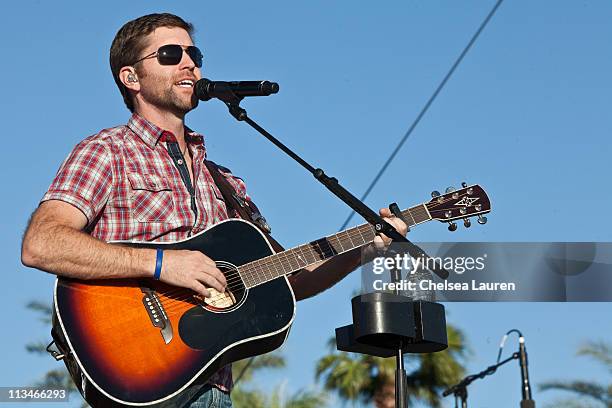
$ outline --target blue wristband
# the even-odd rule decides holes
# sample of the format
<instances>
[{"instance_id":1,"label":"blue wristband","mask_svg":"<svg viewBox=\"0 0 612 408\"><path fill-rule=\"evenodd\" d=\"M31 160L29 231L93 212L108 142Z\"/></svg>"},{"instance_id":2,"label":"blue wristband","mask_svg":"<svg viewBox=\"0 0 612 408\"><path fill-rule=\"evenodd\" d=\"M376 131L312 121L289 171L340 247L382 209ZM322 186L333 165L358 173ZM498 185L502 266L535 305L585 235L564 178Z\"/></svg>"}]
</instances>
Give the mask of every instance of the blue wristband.
<instances>
[{"instance_id":1,"label":"blue wristband","mask_svg":"<svg viewBox=\"0 0 612 408\"><path fill-rule=\"evenodd\" d=\"M153 277L155 280L159 280L160 278L162 268L163 254L163 250L160 248L157 249L156 264L155 271Z\"/></svg>"}]
</instances>

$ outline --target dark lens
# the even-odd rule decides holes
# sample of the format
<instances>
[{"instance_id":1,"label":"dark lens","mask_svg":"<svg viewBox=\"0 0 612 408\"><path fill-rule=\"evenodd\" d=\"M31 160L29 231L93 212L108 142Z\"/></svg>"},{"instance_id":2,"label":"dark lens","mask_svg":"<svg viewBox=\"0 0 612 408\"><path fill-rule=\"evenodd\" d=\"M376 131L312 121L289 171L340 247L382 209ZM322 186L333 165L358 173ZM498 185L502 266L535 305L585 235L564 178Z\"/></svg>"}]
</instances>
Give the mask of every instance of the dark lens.
<instances>
[{"instance_id":1,"label":"dark lens","mask_svg":"<svg viewBox=\"0 0 612 408\"><path fill-rule=\"evenodd\" d=\"M183 51L181 45L172 44L168 45L161 46L158 50L158 60L161 65L176 65L180 63L182 56Z\"/></svg>"},{"instance_id":2,"label":"dark lens","mask_svg":"<svg viewBox=\"0 0 612 408\"><path fill-rule=\"evenodd\" d=\"M196 67L201 68L203 60L203 56L201 52L197 47L193 46L189 46L186 48L186 52L192 60L196 66Z\"/></svg>"}]
</instances>

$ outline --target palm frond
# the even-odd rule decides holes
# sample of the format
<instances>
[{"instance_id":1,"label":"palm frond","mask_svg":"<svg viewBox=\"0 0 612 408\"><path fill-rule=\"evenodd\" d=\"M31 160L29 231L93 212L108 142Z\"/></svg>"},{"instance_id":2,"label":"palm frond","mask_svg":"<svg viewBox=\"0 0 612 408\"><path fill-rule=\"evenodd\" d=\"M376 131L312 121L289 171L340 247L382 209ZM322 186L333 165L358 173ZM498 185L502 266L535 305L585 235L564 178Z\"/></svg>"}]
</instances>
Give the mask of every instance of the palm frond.
<instances>
[{"instance_id":1,"label":"palm frond","mask_svg":"<svg viewBox=\"0 0 612 408\"><path fill-rule=\"evenodd\" d=\"M26 351L30 353L45 354L47 353L46 349L47 345L45 343L41 342L32 342L26 344Z\"/></svg>"},{"instance_id":2,"label":"palm frond","mask_svg":"<svg viewBox=\"0 0 612 408\"><path fill-rule=\"evenodd\" d=\"M545 405L544 404L544 408L609 408L605 407L598 403L593 403L587 402L583 400L573 399L563 399L561 400L556 400Z\"/></svg>"},{"instance_id":3,"label":"palm frond","mask_svg":"<svg viewBox=\"0 0 612 408\"><path fill-rule=\"evenodd\" d=\"M286 364L284 357L278 352L274 352L238 361L232 364L232 371L235 384L244 381L249 381L253 378L253 373L258 370L272 368L270 369L284 368Z\"/></svg>"},{"instance_id":4,"label":"palm frond","mask_svg":"<svg viewBox=\"0 0 612 408\"><path fill-rule=\"evenodd\" d=\"M584 356L588 356L593 358L597 361L601 363L609 369L612 373L612 344L601 341L590 341L582 345L578 350L577 355Z\"/></svg>"},{"instance_id":5,"label":"palm frond","mask_svg":"<svg viewBox=\"0 0 612 408\"><path fill-rule=\"evenodd\" d=\"M40 315L39 320L46 324L51 324L52 307L45 302L37 301L31 301L26 304L26 308L39 313Z\"/></svg>"},{"instance_id":6,"label":"palm frond","mask_svg":"<svg viewBox=\"0 0 612 408\"><path fill-rule=\"evenodd\" d=\"M321 358L317 364L316 369L315 376L317 380L324 376L324 389L336 391L343 399L351 401L363 400L367 400L371 399L372 379L370 372L370 367L358 358L356 359L350 356L349 353L342 352L328 355Z\"/></svg>"},{"instance_id":7,"label":"palm frond","mask_svg":"<svg viewBox=\"0 0 612 408\"><path fill-rule=\"evenodd\" d=\"M610 387L606 387L593 383L581 381L570 381L566 382L562 381L551 381L539 385L540 391L553 390L561 390L571 392L579 395L583 397L589 397L604 404L608 403L612 403L612 396L610 393Z\"/></svg>"},{"instance_id":8,"label":"palm frond","mask_svg":"<svg viewBox=\"0 0 612 408\"><path fill-rule=\"evenodd\" d=\"M232 401L232 405L236 408L267 408L265 396L261 391L257 390L245 390L240 387L236 387L232 390L231 397Z\"/></svg>"},{"instance_id":9,"label":"palm frond","mask_svg":"<svg viewBox=\"0 0 612 408\"><path fill-rule=\"evenodd\" d=\"M285 404L283 408L319 408L325 406L327 402L328 398L327 394L323 392L300 390L289 398Z\"/></svg>"}]
</instances>

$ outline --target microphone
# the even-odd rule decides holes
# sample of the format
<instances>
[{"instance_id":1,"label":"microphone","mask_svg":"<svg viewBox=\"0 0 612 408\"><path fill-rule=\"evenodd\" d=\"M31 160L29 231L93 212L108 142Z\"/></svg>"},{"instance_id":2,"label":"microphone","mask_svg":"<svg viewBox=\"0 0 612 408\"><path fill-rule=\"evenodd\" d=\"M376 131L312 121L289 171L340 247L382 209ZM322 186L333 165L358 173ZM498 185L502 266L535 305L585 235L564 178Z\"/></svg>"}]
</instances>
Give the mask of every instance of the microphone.
<instances>
[{"instance_id":1,"label":"microphone","mask_svg":"<svg viewBox=\"0 0 612 408\"><path fill-rule=\"evenodd\" d=\"M240 98L251 96L266 96L279 92L279 87L278 83L266 81L233 81L229 82L223 81L211 81L205 77L196 82L194 88L196 96L201 100L206 101L215 98L223 99L224 96L234 96Z\"/></svg>"},{"instance_id":2,"label":"microphone","mask_svg":"<svg viewBox=\"0 0 612 408\"><path fill-rule=\"evenodd\" d=\"M529 384L528 367L528 362L524 336L520 335L519 340L519 359L521 372L522 386L522 399L520 404L520 408L535 408L535 401L532 400L530 382Z\"/></svg>"}]
</instances>

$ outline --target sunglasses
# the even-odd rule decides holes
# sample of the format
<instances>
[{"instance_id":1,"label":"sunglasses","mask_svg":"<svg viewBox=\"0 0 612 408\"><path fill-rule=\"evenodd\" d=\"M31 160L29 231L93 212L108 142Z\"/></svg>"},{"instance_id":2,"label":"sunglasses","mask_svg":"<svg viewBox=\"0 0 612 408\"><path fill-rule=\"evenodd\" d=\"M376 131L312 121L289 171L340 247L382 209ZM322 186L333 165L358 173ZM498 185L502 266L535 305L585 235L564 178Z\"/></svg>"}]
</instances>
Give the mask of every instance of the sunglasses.
<instances>
[{"instance_id":1,"label":"sunglasses","mask_svg":"<svg viewBox=\"0 0 612 408\"><path fill-rule=\"evenodd\" d=\"M156 51L138 60L131 65L133 65L146 59L157 57L158 61L160 65L176 65L180 63L184 51L191 59L198 68L202 67L203 56L200 50L195 46L184 46L176 44L170 44L162 46Z\"/></svg>"}]
</instances>

